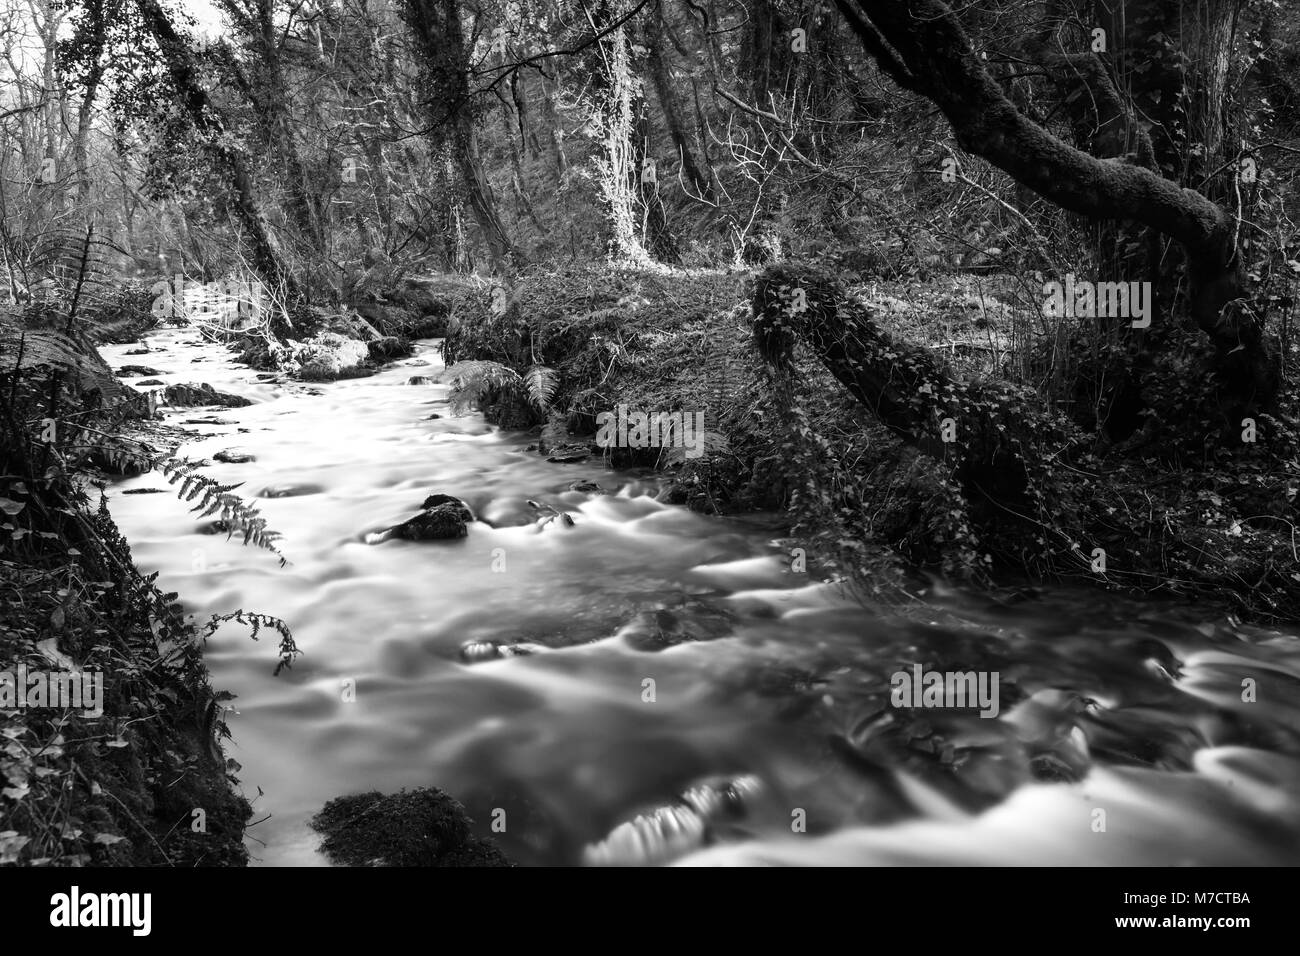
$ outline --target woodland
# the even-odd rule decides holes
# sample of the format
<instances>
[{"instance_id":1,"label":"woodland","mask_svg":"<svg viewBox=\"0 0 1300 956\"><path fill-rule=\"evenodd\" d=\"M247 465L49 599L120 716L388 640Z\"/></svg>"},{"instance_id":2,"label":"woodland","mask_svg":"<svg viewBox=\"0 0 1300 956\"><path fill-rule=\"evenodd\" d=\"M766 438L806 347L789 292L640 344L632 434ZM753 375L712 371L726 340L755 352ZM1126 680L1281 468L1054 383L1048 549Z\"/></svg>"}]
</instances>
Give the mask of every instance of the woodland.
<instances>
[{"instance_id":1,"label":"woodland","mask_svg":"<svg viewBox=\"0 0 1300 956\"><path fill-rule=\"evenodd\" d=\"M1300 620L1300 454L1293 321L1300 255L1300 3L1284 0L404 0L2 0L0 10L0 591L6 661L54 637L63 653L129 670L163 633L188 649L168 667L119 686L110 707L169 713L135 755L140 780L199 765L192 786L223 791L220 709L178 596L137 571L95 485L158 468L177 484L179 516L195 503L251 545L275 550L276 535L251 504L171 451L155 420L157 400L115 376L95 349L185 321L253 367L317 382L365 375L439 337L458 404L507 429L533 429L540 455L654 470L669 501L712 513L781 512L812 570L880 602L909 603L936 578L995 594L1074 584L1205 603L1265 626ZM107 838L79 851L99 862L183 860L196 851L184 837L118 846L112 836L199 799L142 785L138 795L94 810ZM701 455L595 444L599 417L618 407L702 416ZM0 863L57 856L52 795L0 836ZM226 863L242 860L240 798L208 795L231 834ZM298 653L290 629L267 607L238 619L278 633L282 666ZM182 285L237 305L189 315ZM165 403L206 405L213 397L168 390Z\"/></svg>"}]
</instances>

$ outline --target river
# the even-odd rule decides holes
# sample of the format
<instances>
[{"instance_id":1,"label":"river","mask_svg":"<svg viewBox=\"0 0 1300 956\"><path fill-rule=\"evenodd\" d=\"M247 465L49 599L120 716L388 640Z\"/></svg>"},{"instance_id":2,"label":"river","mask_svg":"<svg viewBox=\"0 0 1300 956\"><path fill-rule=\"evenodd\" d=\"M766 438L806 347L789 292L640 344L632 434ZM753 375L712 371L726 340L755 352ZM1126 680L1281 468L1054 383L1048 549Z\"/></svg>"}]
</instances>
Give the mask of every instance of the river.
<instances>
[{"instance_id":1,"label":"river","mask_svg":"<svg viewBox=\"0 0 1300 956\"><path fill-rule=\"evenodd\" d=\"M204 382L253 400L247 408L165 410L170 422L208 418L179 453L200 459L234 447L255 460L203 468L260 506L287 560L208 532L173 495L129 493L168 485L157 472L112 484L109 505L142 571L155 571L198 618L242 608L284 618L304 655L276 677L274 634L253 643L239 624L224 625L207 643L214 685L234 692L227 749L256 814L247 841L256 865L325 865L308 820L332 796L435 785L456 796L510 857L524 864L573 864L615 827L702 782L744 781L744 799L710 826L707 846L606 855L617 862L892 864L1294 864L1300 861L1300 643L1292 634L1245 627L1203 608L1133 601L1097 591L1052 590L1009 605L935 586L926 605L903 612L871 608L793 568L778 517L713 518L655 501L653 476L608 471L598 462L558 465L528 450L529 438L450 411L446 386L419 382L442 367L435 342L421 342L415 355L370 377L317 385L265 380L186 328L150 335L151 353L127 357L128 345L101 349L111 366L144 362L165 382ZM913 670L980 673L997 682L999 712L891 705L891 679ZM435 492L462 497L480 517L458 541L371 543L373 534L410 516ZM534 652L467 660L465 645L479 642ZM529 499L571 514L542 526ZM596 482L604 492L569 490L576 482Z\"/></svg>"}]
</instances>

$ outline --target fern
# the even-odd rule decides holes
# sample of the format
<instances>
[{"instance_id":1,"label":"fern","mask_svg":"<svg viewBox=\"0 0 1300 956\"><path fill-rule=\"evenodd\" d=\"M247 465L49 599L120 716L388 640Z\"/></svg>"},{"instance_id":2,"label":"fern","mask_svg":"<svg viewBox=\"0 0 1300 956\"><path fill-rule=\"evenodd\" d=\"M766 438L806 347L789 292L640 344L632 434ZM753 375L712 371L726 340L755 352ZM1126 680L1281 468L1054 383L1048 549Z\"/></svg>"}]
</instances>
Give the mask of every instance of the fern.
<instances>
[{"instance_id":1,"label":"fern","mask_svg":"<svg viewBox=\"0 0 1300 956\"><path fill-rule=\"evenodd\" d=\"M287 564L287 560L278 550L274 543L282 536L277 532L270 530L257 508L247 503L232 492L242 484L224 485L196 471L196 462L172 457L161 462L158 466L170 484L175 485L179 480L178 498L186 503L195 502L190 511L202 518L217 515L227 531L227 540L242 531L242 543L265 549L279 556L281 568Z\"/></svg>"},{"instance_id":2,"label":"fern","mask_svg":"<svg viewBox=\"0 0 1300 956\"><path fill-rule=\"evenodd\" d=\"M83 391L98 390L112 404L119 402L139 403L139 393L121 384L97 352L70 333L47 328L26 328L18 316L0 312L0 375L30 372L42 367L75 375Z\"/></svg>"},{"instance_id":3,"label":"fern","mask_svg":"<svg viewBox=\"0 0 1300 956\"><path fill-rule=\"evenodd\" d=\"M559 378L555 370L543 365L534 365L523 375L523 380L529 399L539 411L545 413L550 407L559 385Z\"/></svg>"},{"instance_id":4,"label":"fern","mask_svg":"<svg viewBox=\"0 0 1300 956\"><path fill-rule=\"evenodd\" d=\"M93 225L79 231L55 226L28 240L19 254L13 258L26 287L28 298L34 298L33 293L59 301L66 316L66 328L71 331L80 307L107 301L116 285L112 272L112 260L125 253L120 247L106 239L95 236Z\"/></svg>"},{"instance_id":5,"label":"fern","mask_svg":"<svg viewBox=\"0 0 1300 956\"><path fill-rule=\"evenodd\" d=\"M714 431L706 431L694 438L699 442L703 457L728 451L730 446L725 436L721 433ZM671 464L678 464L688 460L687 449L680 445L665 445L661 449L659 464L661 467Z\"/></svg>"},{"instance_id":6,"label":"fern","mask_svg":"<svg viewBox=\"0 0 1300 956\"><path fill-rule=\"evenodd\" d=\"M283 669L290 668L295 657L303 652L297 647L288 624L278 617L241 610L223 614L213 614L204 627L202 635L205 639L213 634L222 623L233 620L250 627L252 639L256 641L262 628L276 631L280 636L279 647L280 659L272 675L277 677Z\"/></svg>"},{"instance_id":7,"label":"fern","mask_svg":"<svg viewBox=\"0 0 1300 956\"><path fill-rule=\"evenodd\" d=\"M458 362L449 370L452 374L449 396L454 413L459 414L481 403L484 397L495 390L523 396L540 412L545 413L549 408L558 388L559 380L555 370L543 365L533 365L523 376L499 362L484 360Z\"/></svg>"},{"instance_id":8,"label":"fern","mask_svg":"<svg viewBox=\"0 0 1300 956\"><path fill-rule=\"evenodd\" d=\"M274 544L282 535L270 529L257 508L247 503L232 492L242 484L224 485L196 471L196 462L172 456L159 461L151 447L140 441L61 421L62 429L69 429L71 436L63 447L71 461L90 459L121 472L144 473L158 468L172 486L180 482L177 492L178 499L193 506L189 509L201 518L217 515L227 531L227 540L242 532L242 543L268 550L280 556L280 566L285 567L287 561Z\"/></svg>"}]
</instances>

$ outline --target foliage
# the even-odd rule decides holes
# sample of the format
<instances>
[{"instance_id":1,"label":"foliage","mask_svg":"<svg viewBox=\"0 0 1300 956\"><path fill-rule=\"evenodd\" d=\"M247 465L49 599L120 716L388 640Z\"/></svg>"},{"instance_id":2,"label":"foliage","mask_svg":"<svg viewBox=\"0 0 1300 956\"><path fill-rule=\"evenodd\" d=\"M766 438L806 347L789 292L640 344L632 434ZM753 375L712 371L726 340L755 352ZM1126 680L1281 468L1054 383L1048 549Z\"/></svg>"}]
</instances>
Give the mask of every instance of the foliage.
<instances>
[{"instance_id":1,"label":"foliage","mask_svg":"<svg viewBox=\"0 0 1300 956\"><path fill-rule=\"evenodd\" d=\"M501 363L483 360L457 362L449 368L450 386L449 399L456 414L489 401L516 399L528 401L538 415L544 416L551 406L557 388L558 378L554 370L542 365L531 365L522 375Z\"/></svg>"}]
</instances>

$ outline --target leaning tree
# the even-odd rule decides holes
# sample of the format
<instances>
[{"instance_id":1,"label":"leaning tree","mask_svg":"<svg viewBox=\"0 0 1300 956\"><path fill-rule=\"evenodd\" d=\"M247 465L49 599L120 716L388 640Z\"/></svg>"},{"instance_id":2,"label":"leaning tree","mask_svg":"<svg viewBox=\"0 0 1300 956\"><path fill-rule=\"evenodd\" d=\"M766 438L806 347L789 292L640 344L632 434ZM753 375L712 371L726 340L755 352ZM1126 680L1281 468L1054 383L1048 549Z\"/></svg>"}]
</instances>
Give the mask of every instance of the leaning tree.
<instances>
[{"instance_id":1,"label":"leaning tree","mask_svg":"<svg viewBox=\"0 0 1300 956\"><path fill-rule=\"evenodd\" d=\"M1232 52L1244 39L1242 0L1210 0L1191 6L1175 0L1137 0L1120 16L1101 3L1069 12L1057 1L1021 9L1012 41L983 50L972 39L1000 13L976 4L957 12L941 0L834 0L853 31L883 73L904 89L931 101L947 120L961 149L982 158L1055 205L1095 223L1129 224L1157 240L1154 254L1139 254L1140 244L1117 245L1123 255L1104 279L1149 278L1168 291L1158 272L1174 272L1174 292L1161 297L1160 321L1150 331L1132 330L1129 348L1143 357L1167 344L1169 328L1188 319L1202 334L1209 374L1205 379L1224 439L1240 432L1241 419L1276 409L1281 380L1278 350L1247 276L1242 248L1251 235L1240 219L1240 171L1256 169L1227 121ZM1048 81L1058 97L1052 115L1068 119L1075 131L1073 138L1018 102L1017 87L1028 78ZM1123 400L1141 403L1140 389L1129 389Z\"/></svg>"}]
</instances>

